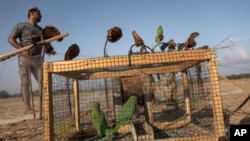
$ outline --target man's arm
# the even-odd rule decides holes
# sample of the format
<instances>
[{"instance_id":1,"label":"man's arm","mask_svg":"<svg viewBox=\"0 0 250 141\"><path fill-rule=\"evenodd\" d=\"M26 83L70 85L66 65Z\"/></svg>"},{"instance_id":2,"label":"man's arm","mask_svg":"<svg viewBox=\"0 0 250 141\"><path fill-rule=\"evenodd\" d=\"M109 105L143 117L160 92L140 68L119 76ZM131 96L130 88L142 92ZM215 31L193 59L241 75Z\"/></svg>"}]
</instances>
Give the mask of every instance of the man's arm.
<instances>
[{"instance_id":1,"label":"man's arm","mask_svg":"<svg viewBox=\"0 0 250 141\"><path fill-rule=\"evenodd\" d=\"M8 39L8 41L14 48L19 49L23 47L16 41L16 39L10 36ZM26 57L28 57L30 55L29 51L25 51L21 53L23 54L22 55Z\"/></svg>"}]
</instances>

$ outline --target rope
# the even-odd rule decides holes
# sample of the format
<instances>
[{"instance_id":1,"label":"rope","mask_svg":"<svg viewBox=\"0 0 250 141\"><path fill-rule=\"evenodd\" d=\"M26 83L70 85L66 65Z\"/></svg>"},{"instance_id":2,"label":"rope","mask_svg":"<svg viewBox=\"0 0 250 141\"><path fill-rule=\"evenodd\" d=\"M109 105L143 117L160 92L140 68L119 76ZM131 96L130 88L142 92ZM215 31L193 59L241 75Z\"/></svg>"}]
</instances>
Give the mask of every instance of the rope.
<instances>
[{"instance_id":1,"label":"rope","mask_svg":"<svg viewBox=\"0 0 250 141\"><path fill-rule=\"evenodd\" d=\"M236 83L232 81L220 74L219 74L222 78L231 83L242 90L248 93L248 97L246 97L244 101L234 110L231 112L230 111L230 116L234 115L238 110L239 110L249 101L250 97L250 91L242 87Z\"/></svg>"}]
</instances>

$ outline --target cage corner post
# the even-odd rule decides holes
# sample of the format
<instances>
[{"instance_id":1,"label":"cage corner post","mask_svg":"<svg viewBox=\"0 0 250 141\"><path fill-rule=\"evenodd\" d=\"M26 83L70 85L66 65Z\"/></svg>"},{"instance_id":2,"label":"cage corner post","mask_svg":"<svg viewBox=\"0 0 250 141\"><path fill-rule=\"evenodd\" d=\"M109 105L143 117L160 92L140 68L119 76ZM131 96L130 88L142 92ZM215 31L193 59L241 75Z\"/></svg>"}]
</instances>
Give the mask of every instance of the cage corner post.
<instances>
[{"instance_id":1,"label":"cage corner post","mask_svg":"<svg viewBox=\"0 0 250 141\"><path fill-rule=\"evenodd\" d=\"M211 50L211 58L208 62L209 73L210 77L212 97L213 104L213 108L215 132L219 139L220 138L225 136L224 125L223 113L222 106L222 102L220 92L220 88L218 76L218 73L216 59L215 50Z\"/></svg>"},{"instance_id":2,"label":"cage corner post","mask_svg":"<svg viewBox=\"0 0 250 141\"><path fill-rule=\"evenodd\" d=\"M48 72L48 69L44 69L43 74L43 89L44 95L43 93L44 99L43 97L44 101L43 105L44 107L44 138L45 136L44 140L47 141L53 141L54 139L54 129L53 112L53 108L52 85L52 73ZM43 67L46 68L47 68L48 63L44 63Z\"/></svg>"},{"instance_id":3,"label":"cage corner post","mask_svg":"<svg viewBox=\"0 0 250 141\"><path fill-rule=\"evenodd\" d=\"M76 130L79 131L80 129L80 115L79 111L80 113L79 104L80 106L79 99L79 84L78 79L73 79L73 84L74 98L74 102L75 100L74 105L74 110L75 108L74 112L75 116Z\"/></svg>"},{"instance_id":4,"label":"cage corner post","mask_svg":"<svg viewBox=\"0 0 250 141\"><path fill-rule=\"evenodd\" d=\"M188 123L191 122L191 117L192 119L191 114L191 110L190 95L189 84L187 71L189 70L186 69L182 71L183 82L184 86L184 93L185 103L186 119Z\"/></svg>"}]
</instances>

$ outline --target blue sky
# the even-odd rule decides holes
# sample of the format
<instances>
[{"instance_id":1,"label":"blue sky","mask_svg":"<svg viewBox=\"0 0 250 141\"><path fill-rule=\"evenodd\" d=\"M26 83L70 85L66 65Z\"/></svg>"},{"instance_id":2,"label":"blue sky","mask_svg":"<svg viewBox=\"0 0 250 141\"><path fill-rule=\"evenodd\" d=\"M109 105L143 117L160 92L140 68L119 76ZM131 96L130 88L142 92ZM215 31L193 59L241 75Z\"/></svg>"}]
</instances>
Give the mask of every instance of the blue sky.
<instances>
[{"instance_id":1,"label":"blue sky","mask_svg":"<svg viewBox=\"0 0 250 141\"><path fill-rule=\"evenodd\" d=\"M249 16L250 10L249 6L250 2L249 0L192 0L116 0L52 0L23 0L18 2L17 0L2 0L0 7L0 55L15 49L7 43L7 39L14 25L20 22L27 21L26 10L34 5L41 10L43 16L42 21L38 24L43 27L47 25L54 25L62 32L68 32L69 36L64 39L62 43L52 42L58 54L54 56L46 56L44 61L52 61L63 60L64 54L71 44L76 43L80 46L81 50L80 55L75 59L82 59L92 57L98 57L103 56L103 48L106 38L107 30L114 26L120 27L123 32L123 36L118 42L108 44L108 55L127 55L129 48L134 42L131 34L132 30L136 30L139 35L143 38L146 45L152 46L156 32L156 28L161 24L164 30L164 41L168 41L169 39L173 39L178 43L184 42L191 32L197 31L201 34L197 39L197 46L208 45L212 48L229 36L230 42L228 39L219 46L232 45L231 40L235 45L231 47L217 50L218 61L219 65L219 72L225 75L243 73L250 73L250 20ZM17 56L0 63L0 90L6 90L11 93L20 92L20 84L17 65Z\"/></svg>"}]
</instances>

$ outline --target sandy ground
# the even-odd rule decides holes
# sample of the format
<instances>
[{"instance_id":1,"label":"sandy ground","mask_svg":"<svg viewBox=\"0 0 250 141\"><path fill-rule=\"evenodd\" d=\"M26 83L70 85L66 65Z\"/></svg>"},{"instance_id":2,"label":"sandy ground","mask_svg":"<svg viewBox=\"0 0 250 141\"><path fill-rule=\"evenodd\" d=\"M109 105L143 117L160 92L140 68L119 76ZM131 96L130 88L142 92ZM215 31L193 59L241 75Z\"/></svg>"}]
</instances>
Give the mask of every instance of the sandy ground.
<instances>
[{"instance_id":1,"label":"sandy ground","mask_svg":"<svg viewBox=\"0 0 250 141\"><path fill-rule=\"evenodd\" d=\"M12 98L0 99L0 141L9 141L16 140L20 141L33 140L43 140L43 120L38 120L39 112L38 106L39 104L39 97L34 97L35 103L36 118L35 120L33 114L24 114L23 109L23 105L21 97L15 97L17 98ZM224 80L220 81L222 100L225 117L225 123L228 128L228 124L250 124L250 100L240 109L233 113L232 112L247 98L249 94L243 91L232 84ZM232 80L236 83L245 89L250 91L249 83L250 85L250 79Z\"/></svg>"},{"instance_id":2,"label":"sandy ground","mask_svg":"<svg viewBox=\"0 0 250 141\"><path fill-rule=\"evenodd\" d=\"M5 124L12 123L24 120L30 119L34 119L34 115L32 113L30 114L25 114L23 108L24 107L22 101L21 97L16 97L12 98L6 98L0 99L0 119L0 124ZM38 109L39 102L39 98L37 95L34 99L35 115L38 119L39 115L39 107Z\"/></svg>"}]
</instances>

